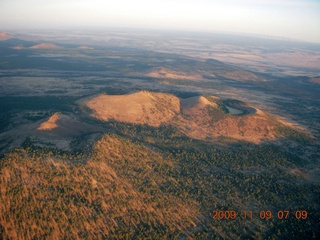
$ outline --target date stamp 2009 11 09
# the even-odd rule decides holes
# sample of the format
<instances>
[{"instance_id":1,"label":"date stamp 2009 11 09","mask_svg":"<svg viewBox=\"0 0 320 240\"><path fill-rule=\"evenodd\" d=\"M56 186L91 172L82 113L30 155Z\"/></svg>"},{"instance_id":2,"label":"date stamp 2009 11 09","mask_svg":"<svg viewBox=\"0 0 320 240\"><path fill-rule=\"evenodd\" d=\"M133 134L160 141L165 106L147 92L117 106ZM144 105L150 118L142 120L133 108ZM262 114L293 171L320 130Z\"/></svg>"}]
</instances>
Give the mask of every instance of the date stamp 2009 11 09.
<instances>
[{"instance_id":1,"label":"date stamp 2009 11 09","mask_svg":"<svg viewBox=\"0 0 320 240\"><path fill-rule=\"evenodd\" d=\"M244 210L240 212L238 212L234 210L215 210L214 209L212 218L215 220L222 220L224 219L229 220L233 220L238 218L243 219L248 219L259 218L263 220L269 220L273 218L276 218L281 220L284 219L288 219L292 218L296 219L300 219L304 220L308 218L308 212L305 210L296 210L292 211L288 210L280 210L276 212L272 212L271 210L262 210L258 212L260 213L253 213L253 211L249 210Z\"/></svg>"}]
</instances>

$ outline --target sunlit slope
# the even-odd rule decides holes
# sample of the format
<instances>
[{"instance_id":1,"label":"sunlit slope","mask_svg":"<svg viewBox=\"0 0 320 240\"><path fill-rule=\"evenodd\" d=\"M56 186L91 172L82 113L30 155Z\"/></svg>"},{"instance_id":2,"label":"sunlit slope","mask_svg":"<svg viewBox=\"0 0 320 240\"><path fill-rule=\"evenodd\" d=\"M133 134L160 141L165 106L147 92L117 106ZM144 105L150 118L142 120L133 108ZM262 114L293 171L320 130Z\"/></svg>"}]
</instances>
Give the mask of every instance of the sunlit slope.
<instances>
[{"instance_id":1,"label":"sunlit slope","mask_svg":"<svg viewBox=\"0 0 320 240\"><path fill-rule=\"evenodd\" d=\"M180 138L162 140L161 134L167 136L167 130L163 129L157 133L152 133L155 139L154 144L146 144L138 139L132 140L112 134L106 134L94 145L90 153L63 153L33 146L26 146L4 156L0 161L0 239L147 239L151 238L168 239L224 239L251 238L292 239L298 236L299 239L317 237L318 211L317 198L320 190L313 177L297 164L294 159L280 151L278 147L269 144L253 145L240 145L236 148L231 144L226 148L215 144ZM213 219L213 210L233 209L239 214L236 219L221 220ZM277 219L276 211L285 207L291 211L291 219L281 220ZM309 214L308 220L295 220L292 210L305 209ZM271 209L275 216L269 220L259 220L259 210ZM242 215L243 208L254 211L254 219L244 219ZM148 132L148 127L144 125L145 131Z\"/></svg>"},{"instance_id":2,"label":"sunlit slope","mask_svg":"<svg viewBox=\"0 0 320 240\"><path fill-rule=\"evenodd\" d=\"M50 117L41 123L40 124L36 129L35 133L39 135L46 136L50 139L54 136L62 138L80 136L78 135L85 134L90 132L94 132L98 128L83 122L82 122L72 115L68 115L56 112Z\"/></svg>"},{"instance_id":3,"label":"sunlit slope","mask_svg":"<svg viewBox=\"0 0 320 240\"><path fill-rule=\"evenodd\" d=\"M94 111L92 116L105 121L113 119L113 120L131 123L142 124L147 124L153 126L158 126L163 123L169 122L180 110L179 99L175 96L164 93L154 93L146 91L141 91L133 94L123 95L100 95L86 102L87 106Z\"/></svg>"},{"instance_id":4,"label":"sunlit slope","mask_svg":"<svg viewBox=\"0 0 320 240\"><path fill-rule=\"evenodd\" d=\"M37 129L38 130L50 130L54 129L58 127L57 122L61 117L59 113L56 113L54 114L46 121L41 124Z\"/></svg>"},{"instance_id":5,"label":"sunlit slope","mask_svg":"<svg viewBox=\"0 0 320 240\"><path fill-rule=\"evenodd\" d=\"M141 238L157 234L165 238L169 233L172 237L178 232L182 233L183 229L195 226L199 214L195 202L191 199L183 199L174 195L166 186L176 186L176 181L169 176L173 169L173 165L171 161L141 145L114 135L106 135L93 146L93 153L83 162L82 156L72 156L73 162L68 161L68 156L57 155L51 152L35 151L28 149L21 149L7 155L0 161L0 236L11 239L31 239L38 238L61 239L94 239L99 236L106 239ZM152 233L148 231L152 228Z\"/></svg>"}]
</instances>

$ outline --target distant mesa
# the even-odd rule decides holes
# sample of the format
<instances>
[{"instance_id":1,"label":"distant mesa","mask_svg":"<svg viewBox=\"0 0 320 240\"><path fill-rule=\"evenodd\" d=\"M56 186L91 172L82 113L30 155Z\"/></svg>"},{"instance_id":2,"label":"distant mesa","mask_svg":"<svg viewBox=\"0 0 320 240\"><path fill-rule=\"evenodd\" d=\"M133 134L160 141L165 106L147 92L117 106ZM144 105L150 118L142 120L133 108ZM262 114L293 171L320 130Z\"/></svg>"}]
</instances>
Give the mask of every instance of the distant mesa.
<instances>
[{"instance_id":1,"label":"distant mesa","mask_svg":"<svg viewBox=\"0 0 320 240\"><path fill-rule=\"evenodd\" d=\"M30 47L32 49L59 49L63 48L52 43L40 43L42 44L38 44Z\"/></svg>"},{"instance_id":2,"label":"distant mesa","mask_svg":"<svg viewBox=\"0 0 320 240\"><path fill-rule=\"evenodd\" d=\"M168 79L174 79L191 80L198 80L203 79L203 76L199 74L190 74L182 72L173 71L166 68L160 67L162 68L156 68L147 74L147 76L155 78Z\"/></svg>"},{"instance_id":3,"label":"distant mesa","mask_svg":"<svg viewBox=\"0 0 320 240\"><path fill-rule=\"evenodd\" d=\"M8 39L12 38L10 35L4 32L0 32L0 41L8 40Z\"/></svg>"},{"instance_id":4,"label":"distant mesa","mask_svg":"<svg viewBox=\"0 0 320 240\"><path fill-rule=\"evenodd\" d=\"M214 96L199 96L183 99L181 99L174 95L166 93L158 93L145 91L141 91L136 93L124 95L110 95L102 94L93 98L84 100L80 103L85 105L92 110L91 116L104 121L109 121L111 120L136 124L145 124L156 127L162 124L170 124L177 127L182 133L192 138L211 141L220 137L225 137L257 143L268 140L273 140L283 136L276 130L280 127L289 128L291 129L290 125L271 116L266 113L243 102L235 100L223 100Z\"/></svg>"}]
</instances>

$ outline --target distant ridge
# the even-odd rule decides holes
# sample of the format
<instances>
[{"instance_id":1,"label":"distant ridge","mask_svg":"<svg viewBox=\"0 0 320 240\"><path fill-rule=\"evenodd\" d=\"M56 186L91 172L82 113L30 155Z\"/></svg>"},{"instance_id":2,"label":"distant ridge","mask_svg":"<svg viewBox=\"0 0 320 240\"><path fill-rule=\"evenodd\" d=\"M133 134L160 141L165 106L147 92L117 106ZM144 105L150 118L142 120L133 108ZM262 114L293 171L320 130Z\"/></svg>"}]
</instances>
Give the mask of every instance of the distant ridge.
<instances>
[{"instance_id":1,"label":"distant ridge","mask_svg":"<svg viewBox=\"0 0 320 240\"><path fill-rule=\"evenodd\" d=\"M231 80L243 82L252 81L263 81L263 79L257 75L252 72L247 71L239 69L227 67L222 63L218 61L207 61L208 64L212 64L213 66L211 71L203 71L200 69L192 69L192 66L190 66L190 69L186 71L176 71L163 67L157 67L146 73L145 75L149 77L163 79L186 80L196 81L209 79L214 78L225 78Z\"/></svg>"},{"instance_id":2,"label":"distant ridge","mask_svg":"<svg viewBox=\"0 0 320 240\"><path fill-rule=\"evenodd\" d=\"M192 80L196 80L203 79L203 76L199 74L186 74L188 73L174 71L163 67L159 67L161 68L156 68L147 74L147 76L157 78L161 78L166 79L164 78L175 79Z\"/></svg>"}]
</instances>

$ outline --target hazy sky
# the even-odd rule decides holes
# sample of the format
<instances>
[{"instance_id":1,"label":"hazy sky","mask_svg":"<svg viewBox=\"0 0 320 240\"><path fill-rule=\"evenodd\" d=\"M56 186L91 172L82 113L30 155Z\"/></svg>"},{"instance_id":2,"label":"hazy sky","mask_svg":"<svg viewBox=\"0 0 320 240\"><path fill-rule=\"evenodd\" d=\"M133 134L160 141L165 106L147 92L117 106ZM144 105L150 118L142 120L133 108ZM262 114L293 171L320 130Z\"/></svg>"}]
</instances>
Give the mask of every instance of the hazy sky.
<instances>
[{"instance_id":1,"label":"hazy sky","mask_svg":"<svg viewBox=\"0 0 320 240\"><path fill-rule=\"evenodd\" d=\"M320 0L203 0L78 0L0 0L0 30L17 29L43 28L116 27L167 29L173 30L178 29L185 30L234 32L260 34L292 38L320 43Z\"/></svg>"}]
</instances>

